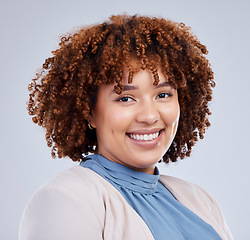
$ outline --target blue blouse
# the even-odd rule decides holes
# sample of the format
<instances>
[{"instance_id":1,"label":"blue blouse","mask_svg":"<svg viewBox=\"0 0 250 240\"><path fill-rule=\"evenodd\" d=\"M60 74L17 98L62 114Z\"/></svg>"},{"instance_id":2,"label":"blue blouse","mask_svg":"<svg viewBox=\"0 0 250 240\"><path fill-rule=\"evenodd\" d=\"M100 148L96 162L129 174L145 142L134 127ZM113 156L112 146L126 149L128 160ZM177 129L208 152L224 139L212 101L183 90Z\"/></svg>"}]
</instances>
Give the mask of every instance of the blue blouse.
<instances>
[{"instance_id":1,"label":"blue blouse","mask_svg":"<svg viewBox=\"0 0 250 240\"><path fill-rule=\"evenodd\" d=\"M116 188L122 195L128 203L141 217L145 222L151 231L155 239L160 240L201 240L221 240L221 238L213 228L194 213L179 202L175 198L168 189L159 182L159 172L157 166L155 169L155 174L153 175L136 171L125 166L111 161L98 154L87 156L87 161L79 163L82 166L88 168L100 175Z\"/></svg>"}]
</instances>

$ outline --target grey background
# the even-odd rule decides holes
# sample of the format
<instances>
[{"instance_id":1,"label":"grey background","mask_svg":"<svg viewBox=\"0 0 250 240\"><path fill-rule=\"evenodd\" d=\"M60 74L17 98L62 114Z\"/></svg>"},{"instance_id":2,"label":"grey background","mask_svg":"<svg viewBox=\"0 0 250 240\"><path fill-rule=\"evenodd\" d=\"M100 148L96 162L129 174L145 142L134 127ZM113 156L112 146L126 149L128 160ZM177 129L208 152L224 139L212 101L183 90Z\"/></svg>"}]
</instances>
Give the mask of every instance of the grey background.
<instances>
[{"instance_id":1,"label":"grey background","mask_svg":"<svg viewBox=\"0 0 250 240\"><path fill-rule=\"evenodd\" d=\"M187 25L191 26L193 31L209 49L209 58L214 69L217 86L214 92L214 98L211 108L213 112L211 119L212 127L208 129L205 139L201 141L196 145L190 158L168 166L160 166L161 172L191 181L203 187L221 204L228 223L236 239L245 240L250 239L249 222L250 209L249 176L249 138L250 134L249 127L250 118L249 107L249 92L250 88L249 77L250 62L249 58L250 52L249 48L250 36L249 32L250 16L249 12L250 6L249 1L238 0L232 1L212 0L208 1L194 0L131 0L123 1L115 0L69 1L59 0L51 1L21 0L0 1L0 68L0 156L1 161L0 176L1 201L0 208L0 240L7 240L17 239L18 227L24 206L34 191L42 184L59 172L76 164L67 159L55 160L51 158L50 151L45 142L44 131L32 123L31 119L26 110L26 102L28 98L27 86L44 61L58 45L60 35L80 25L96 23L107 19L110 15L125 12L132 14L136 13L167 18L177 21L182 21Z\"/></svg>"}]
</instances>

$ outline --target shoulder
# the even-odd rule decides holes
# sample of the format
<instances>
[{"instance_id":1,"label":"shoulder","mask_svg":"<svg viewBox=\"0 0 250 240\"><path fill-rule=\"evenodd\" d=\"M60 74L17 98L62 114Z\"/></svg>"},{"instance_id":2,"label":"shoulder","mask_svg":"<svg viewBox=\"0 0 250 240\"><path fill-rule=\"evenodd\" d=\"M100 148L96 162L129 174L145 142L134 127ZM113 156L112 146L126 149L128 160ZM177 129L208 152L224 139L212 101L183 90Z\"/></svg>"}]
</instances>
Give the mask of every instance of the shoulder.
<instances>
[{"instance_id":1,"label":"shoulder","mask_svg":"<svg viewBox=\"0 0 250 240\"><path fill-rule=\"evenodd\" d=\"M222 210L220 206L215 199L202 188L199 186L190 182L177 178L169 176L161 175L160 178L161 183L173 194L176 199L192 211L209 224L221 235L223 239L227 240L233 239L232 235L225 220Z\"/></svg>"},{"instance_id":2,"label":"shoulder","mask_svg":"<svg viewBox=\"0 0 250 240\"><path fill-rule=\"evenodd\" d=\"M19 239L71 239L77 239L82 234L88 234L84 231L88 230L91 239L101 239L100 233L102 232L105 207L103 203L103 196L104 188L102 179L90 170L79 166L74 167L62 172L43 185L30 199L25 209L21 222L19 234L20 238Z\"/></svg>"},{"instance_id":3,"label":"shoulder","mask_svg":"<svg viewBox=\"0 0 250 240\"><path fill-rule=\"evenodd\" d=\"M188 181L183 180L179 178L174 177L170 176L162 175L160 177L160 181L171 191L178 195L180 197L182 196L196 198L194 197L205 198L203 199L209 201L213 202L214 200L204 189L197 185Z\"/></svg>"},{"instance_id":4,"label":"shoulder","mask_svg":"<svg viewBox=\"0 0 250 240\"><path fill-rule=\"evenodd\" d=\"M196 207L200 210L208 210L213 212L213 213L216 217L220 217L218 213L219 207L217 203L204 189L197 185L193 183L177 178L169 176L161 175L160 180L169 190L176 198L178 200L189 208L190 208L196 212Z\"/></svg>"},{"instance_id":5,"label":"shoulder","mask_svg":"<svg viewBox=\"0 0 250 240\"><path fill-rule=\"evenodd\" d=\"M132 239L134 235L134 229L136 228L138 239L153 239L152 235L143 220L134 211L119 192L107 181L91 170L80 166L76 166L61 173L43 185L32 197L26 206L20 226L19 233L19 240L53 240L57 239L64 240L72 239L76 240L85 239L93 239L97 240L108 239Z\"/></svg>"},{"instance_id":6,"label":"shoulder","mask_svg":"<svg viewBox=\"0 0 250 240\"><path fill-rule=\"evenodd\" d=\"M86 201L90 200L92 202L100 198L101 191L103 183L103 179L99 177L99 176L89 169L78 166L75 166L71 168L60 173L51 179L39 188L37 192L31 197L29 203L36 203L36 201L47 201L52 197L53 201L58 200L63 201L68 199L75 202L81 199L82 204Z\"/></svg>"}]
</instances>

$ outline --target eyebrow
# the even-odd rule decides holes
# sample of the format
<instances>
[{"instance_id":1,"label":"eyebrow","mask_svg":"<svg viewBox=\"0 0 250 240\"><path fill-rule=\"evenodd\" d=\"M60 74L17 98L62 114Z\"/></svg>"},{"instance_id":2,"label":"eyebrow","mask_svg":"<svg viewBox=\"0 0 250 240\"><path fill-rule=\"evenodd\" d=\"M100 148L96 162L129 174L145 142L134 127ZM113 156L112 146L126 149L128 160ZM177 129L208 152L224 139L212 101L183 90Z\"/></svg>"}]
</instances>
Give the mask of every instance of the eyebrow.
<instances>
[{"instance_id":1,"label":"eyebrow","mask_svg":"<svg viewBox=\"0 0 250 240\"><path fill-rule=\"evenodd\" d=\"M138 86L132 85L128 84L130 85L124 85L123 88L123 92L131 90L137 90L139 89ZM159 88L167 86L171 86L172 85L168 82L164 82L162 83L161 83L155 86L155 88ZM111 93L115 93L115 92L114 88L111 92Z\"/></svg>"},{"instance_id":2,"label":"eyebrow","mask_svg":"<svg viewBox=\"0 0 250 240\"><path fill-rule=\"evenodd\" d=\"M130 85L124 85L123 91L136 90L138 90L138 86Z\"/></svg>"},{"instance_id":3,"label":"eyebrow","mask_svg":"<svg viewBox=\"0 0 250 240\"><path fill-rule=\"evenodd\" d=\"M164 82L162 83L161 83L155 86L157 87L155 88L159 88L167 86L171 86L172 87L170 83L168 82Z\"/></svg>"}]
</instances>

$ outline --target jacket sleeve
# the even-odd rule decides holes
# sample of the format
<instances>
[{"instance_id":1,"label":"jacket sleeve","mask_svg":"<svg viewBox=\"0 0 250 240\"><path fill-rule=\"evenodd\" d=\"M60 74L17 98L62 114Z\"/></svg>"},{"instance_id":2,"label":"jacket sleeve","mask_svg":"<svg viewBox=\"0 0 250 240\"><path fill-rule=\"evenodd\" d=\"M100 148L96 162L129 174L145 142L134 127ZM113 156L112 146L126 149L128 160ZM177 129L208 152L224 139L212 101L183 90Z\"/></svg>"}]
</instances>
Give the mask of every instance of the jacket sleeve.
<instances>
[{"instance_id":1,"label":"jacket sleeve","mask_svg":"<svg viewBox=\"0 0 250 240\"><path fill-rule=\"evenodd\" d=\"M92 197L94 193L89 185L89 189L82 189L79 191L74 183L59 184L57 181L51 181L46 184L32 196L25 209L21 222L19 232L19 240L67 240L71 239L78 240L82 239L91 240L99 240L103 239L102 237L104 218L104 205L96 198Z\"/></svg>"}]
</instances>

